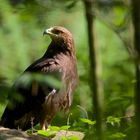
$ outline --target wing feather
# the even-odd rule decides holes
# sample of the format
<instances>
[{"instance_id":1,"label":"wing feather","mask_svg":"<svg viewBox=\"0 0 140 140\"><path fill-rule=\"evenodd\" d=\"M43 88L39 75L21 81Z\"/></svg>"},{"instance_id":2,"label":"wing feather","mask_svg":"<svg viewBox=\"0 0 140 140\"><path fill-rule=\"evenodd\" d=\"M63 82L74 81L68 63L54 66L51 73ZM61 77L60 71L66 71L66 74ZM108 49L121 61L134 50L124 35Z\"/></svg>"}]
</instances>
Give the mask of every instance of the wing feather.
<instances>
[{"instance_id":1,"label":"wing feather","mask_svg":"<svg viewBox=\"0 0 140 140\"><path fill-rule=\"evenodd\" d=\"M39 114L40 109L41 111L41 106L44 101L46 96L53 90L54 90L54 87L48 86L49 85L42 86L35 82L31 82L31 84L30 86L26 88L21 84L19 84L16 87L17 84L14 84L13 88L15 92L21 95L23 99L23 102L21 101L16 100L15 97L11 99L10 98L10 102L6 108L1 119L1 125L11 128L22 128L22 130L25 130L31 127L31 122L29 118L32 118L30 117L34 116L34 122L36 125L39 121L39 119L36 114ZM55 60L53 59L46 59L42 58L36 61L27 68L23 74L27 72L36 73L40 72L47 75L48 74L54 74L54 72L58 72L58 68L59 69ZM36 94L32 94L33 87L36 88ZM15 83L21 82L17 80ZM13 107L10 106L12 105Z\"/></svg>"}]
</instances>

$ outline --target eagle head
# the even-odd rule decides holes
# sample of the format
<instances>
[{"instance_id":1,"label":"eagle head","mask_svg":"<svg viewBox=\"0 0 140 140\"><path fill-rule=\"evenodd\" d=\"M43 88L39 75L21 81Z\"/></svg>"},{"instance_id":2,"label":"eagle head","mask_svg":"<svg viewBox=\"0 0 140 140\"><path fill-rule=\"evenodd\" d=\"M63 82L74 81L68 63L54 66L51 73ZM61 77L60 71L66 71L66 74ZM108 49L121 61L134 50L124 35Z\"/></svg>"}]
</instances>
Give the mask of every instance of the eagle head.
<instances>
[{"instance_id":1,"label":"eagle head","mask_svg":"<svg viewBox=\"0 0 140 140\"><path fill-rule=\"evenodd\" d=\"M57 44L61 44L61 46L65 46L69 51L74 52L75 52L74 47L74 42L72 34L65 28L60 26L55 26L48 29L45 29L45 32L44 30L43 35L49 35L51 38L53 43L54 42Z\"/></svg>"}]
</instances>

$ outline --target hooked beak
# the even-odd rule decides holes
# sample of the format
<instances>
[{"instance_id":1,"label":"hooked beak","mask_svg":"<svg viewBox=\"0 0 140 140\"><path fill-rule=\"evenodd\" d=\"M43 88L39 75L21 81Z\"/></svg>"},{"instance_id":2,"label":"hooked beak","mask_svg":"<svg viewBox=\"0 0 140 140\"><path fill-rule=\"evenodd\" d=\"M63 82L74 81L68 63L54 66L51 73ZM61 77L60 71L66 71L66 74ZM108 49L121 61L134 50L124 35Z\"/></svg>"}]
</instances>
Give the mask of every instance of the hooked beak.
<instances>
[{"instance_id":1,"label":"hooked beak","mask_svg":"<svg viewBox=\"0 0 140 140\"><path fill-rule=\"evenodd\" d=\"M52 30L52 28L48 28L50 29L46 29L43 33L43 37L45 35L53 35Z\"/></svg>"}]
</instances>

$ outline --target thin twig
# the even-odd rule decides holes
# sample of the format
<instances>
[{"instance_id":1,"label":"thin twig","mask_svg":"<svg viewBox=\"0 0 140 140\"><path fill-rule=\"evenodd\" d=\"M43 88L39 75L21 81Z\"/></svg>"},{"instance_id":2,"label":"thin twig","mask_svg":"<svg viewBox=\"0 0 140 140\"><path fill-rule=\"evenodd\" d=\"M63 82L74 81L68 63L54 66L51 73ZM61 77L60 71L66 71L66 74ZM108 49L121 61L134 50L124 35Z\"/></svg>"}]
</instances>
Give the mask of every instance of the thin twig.
<instances>
[{"instance_id":1,"label":"thin twig","mask_svg":"<svg viewBox=\"0 0 140 140\"><path fill-rule=\"evenodd\" d=\"M82 110L85 114L85 115L88 120L88 114L86 110L84 109L86 108L81 107L83 106L77 105L78 108Z\"/></svg>"}]
</instances>

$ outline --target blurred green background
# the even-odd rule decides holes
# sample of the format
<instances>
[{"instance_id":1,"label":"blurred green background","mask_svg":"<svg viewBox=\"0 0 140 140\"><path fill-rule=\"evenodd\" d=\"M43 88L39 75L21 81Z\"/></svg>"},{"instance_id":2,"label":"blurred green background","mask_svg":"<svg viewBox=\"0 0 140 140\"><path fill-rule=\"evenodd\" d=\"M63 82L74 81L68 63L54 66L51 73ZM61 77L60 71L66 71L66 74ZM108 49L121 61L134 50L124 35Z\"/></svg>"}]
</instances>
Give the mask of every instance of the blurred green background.
<instances>
[{"instance_id":1,"label":"blurred green background","mask_svg":"<svg viewBox=\"0 0 140 140\"><path fill-rule=\"evenodd\" d=\"M89 51L87 33L87 29L84 5L82 0L15 0L0 0L0 78L0 87L1 85L0 94L1 100L0 109L0 117L7 102L6 97L8 88L10 88L14 82L29 65L35 60L41 57L44 53L51 40L49 37L43 37L43 33L44 29L57 25L63 26L69 29L73 34L75 42L78 64L79 84L75 93L73 104L69 113L65 115L61 113L54 119L53 124L60 126L66 124L69 117L70 123L74 130L79 130L87 132L87 139L90 139L90 133L94 128L94 126L87 127L87 125L80 122L79 118L87 118L87 113L89 119L93 118L92 115L94 111L92 103L92 92L89 86ZM104 86L104 120L107 125L106 132L108 139L116 139L120 140L127 139L131 139L134 137L134 133L135 127L133 123L133 114L134 110L133 105L133 99L135 78L134 76L135 72L133 63L124 43L132 44L132 39L133 31L131 23L131 14L130 12L131 6L128 0L97 0L95 12L96 17L95 21L96 39L98 45L102 68L102 78ZM110 116L112 119L108 120Z\"/></svg>"}]
</instances>

